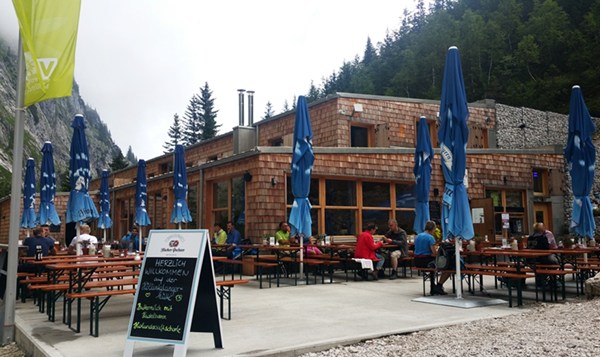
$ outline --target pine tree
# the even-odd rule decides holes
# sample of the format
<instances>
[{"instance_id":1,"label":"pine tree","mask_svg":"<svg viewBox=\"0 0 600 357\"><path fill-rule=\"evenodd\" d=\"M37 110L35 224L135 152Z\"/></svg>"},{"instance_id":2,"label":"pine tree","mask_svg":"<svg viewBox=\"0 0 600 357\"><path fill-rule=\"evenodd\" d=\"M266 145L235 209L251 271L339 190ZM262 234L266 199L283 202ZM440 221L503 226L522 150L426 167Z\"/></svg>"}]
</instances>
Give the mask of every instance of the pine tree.
<instances>
[{"instance_id":1,"label":"pine tree","mask_svg":"<svg viewBox=\"0 0 600 357\"><path fill-rule=\"evenodd\" d=\"M69 168L66 168L66 169L62 171L58 174L57 181L57 188L58 192L70 192L71 190L70 177Z\"/></svg>"},{"instance_id":2,"label":"pine tree","mask_svg":"<svg viewBox=\"0 0 600 357\"><path fill-rule=\"evenodd\" d=\"M123 155L121 149L117 147L115 154L112 157L112 161L109 165L112 171L115 171L123 169L129 166L130 165Z\"/></svg>"},{"instance_id":3,"label":"pine tree","mask_svg":"<svg viewBox=\"0 0 600 357\"><path fill-rule=\"evenodd\" d=\"M320 90L315 86L313 81L311 81L311 84L306 98L308 103L315 101L319 99L321 95L320 94Z\"/></svg>"},{"instance_id":4,"label":"pine tree","mask_svg":"<svg viewBox=\"0 0 600 357\"><path fill-rule=\"evenodd\" d=\"M203 126L201 115L202 115L199 98L195 93L190 100L188 105L184 114L183 136L182 138L183 144L187 146L195 144L199 142L202 134Z\"/></svg>"},{"instance_id":5,"label":"pine tree","mask_svg":"<svg viewBox=\"0 0 600 357\"><path fill-rule=\"evenodd\" d=\"M179 117L177 113L175 113L173 119L173 123L170 127L168 133L169 140L167 140L163 146L165 155L174 151L174 147L182 142L182 130Z\"/></svg>"},{"instance_id":6,"label":"pine tree","mask_svg":"<svg viewBox=\"0 0 600 357\"><path fill-rule=\"evenodd\" d=\"M199 102L200 106L201 114L202 132L200 136L200 140L205 140L210 139L216 136L218 130L221 125L216 123L216 119L218 110L214 110L214 98L212 98L212 93L207 82L205 84L200 90Z\"/></svg>"},{"instance_id":7,"label":"pine tree","mask_svg":"<svg viewBox=\"0 0 600 357\"><path fill-rule=\"evenodd\" d=\"M274 112L272 104L270 101L268 101L265 107L265 111L262 119L268 119L274 116ZM286 103L287 105L287 100Z\"/></svg>"},{"instance_id":8,"label":"pine tree","mask_svg":"<svg viewBox=\"0 0 600 357\"><path fill-rule=\"evenodd\" d=\"M130 163L135 165L138 161L137 157L133 153L131 145L128 148L128 150L125 157Z\"/></svg>"},{"instance_id":9,"label":"pine tree","mask_svg":"<svg viewBox=\"0 0 600 357\"><path fill-rule=\"evenodd\" d=\"M283 108L283 112L286 112L290 110L290 107L288 102L287 99L284 101Z\"/></svg>"},{"instance_id":10,"label":"pine tree","mask_svg":"<svg viewBox=\"0 0 600 357\"><path fill-rule=\"evenodd\" d=\"M362 62L366 65L370 64L375 58L377 54L376 55L376 50L371 41L370 37L368 37L364 53L363 60Z\"/></svg>"},{"instance_id":11,"label":"pine tree","mask_svg":"<svg viewBox=\"0 0 600 357\"><path fill-rule=\"evenodd\" d=\"M296 108L297 103L297 99L296 95L294 95L292 101L292 110L295 110Z\"/></svg>"}]
</instances>

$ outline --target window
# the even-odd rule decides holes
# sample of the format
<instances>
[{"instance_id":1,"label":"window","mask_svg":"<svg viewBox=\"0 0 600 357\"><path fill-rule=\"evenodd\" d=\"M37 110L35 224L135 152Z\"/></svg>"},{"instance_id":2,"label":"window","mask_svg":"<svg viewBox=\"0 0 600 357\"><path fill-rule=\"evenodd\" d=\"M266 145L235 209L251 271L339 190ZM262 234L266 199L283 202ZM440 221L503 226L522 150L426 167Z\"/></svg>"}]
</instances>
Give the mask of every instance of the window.
<instances>
[{"instance_id":1,"label":"window","mask_svg":"<svg viewBox=\"0 0 600 357\"><path fill-rule=\"evenodd\" d=\"M544 169L532 169L533 188L533 192L535 196L549 196L548 181L548 170Z\"/></svg>"},{"instance_id":2,"label":"window","mask_svg":"<svg viewBox=\"0 0 600 357\"><path fill-rule=\"evenodd\" d=\"M521 190L495 190L486 190L486 197L491 198L494 208L495 233L498 235L503 235L503 229L502 214L509 214L509 227L507 230L508 235L522 235L525 230L525 223L526 219L525 212L525 191Z\"/></svg>"},{"instance_id":3,"label":"window","mask_svg":"<svg viewBox=\"0 0 600 357\"><path fill-rule=\"evenodd\" d=\"M396 207L401 208L407 208L414 209L416 206L416 184L396 184Z\"/></svg>"},{"instance_id":4,"label":"window","mask_svg":"<svg viewBox=\"0 0 600 357\"><path fill-rule=\"evenodd\" d=\"M356 182L352 181L342 180L326 180L326 206L356 206Z\"/></svg>"},{"instance_id":5,"label":"window","mask_svg":"<svg viewBox=\"0 0 600 357\"><path fill-rule=\"evenodd\" d=\"M367 126L352 125L350 131L350 147L370 147L370 136L371 128Z\"/></svg>"},{"instance_id":6,"label":"window","mask_svg":"<svg viewBox=\"0 0 600 357\"><path fill-rule=\"evenodd\" d=\"M172 162L170 162L166 163L160 164L160 173L163 174L173 171L173 166Z\"/></svg>"},{"instance_id":7,"label":"window","mask_svg":"<svg viewBox=\"0 0 600 357\"><path fill-rule=\"evenodd\" d=\"M242 176L212 183L212 210L212 220L211 225L217 222L221 224L224 228L227 221L231 220L234 224L236 228L243 236L245 233L245 183Z\"/></svg>"},{"instance_id":8,"label":"window","mask_svg":"<svg viewBox=\"0 0 600 357\"><path fill-rule=\"evenodd\" d=\"M284 141L282 137L277 137L279 138L274 138L269 140L269 146L283 146L284 142Z\"/></svg>"},{"instance_id":9,"label":"window","mask_svg":"<svg viewBox=\"0 0 600 357\"><path fill-rule=\"evenodd\" d=\"M350 235L357 234L356 219L356 210L352 209L325 209L325 231L327 235Z\"/></svg>"},{"instance_id":10,"label":"window","mask_svg":"<svg viewBox=\"0 0 600 357\"><path fill-rule=\"evenodd\" d=\"M363 206L370 207L390 207L390 183L372 182L363 182L362 186L363 194Z\"/></svg>"},{"instance_id":11,"label":"window","mask_svg":"<svg viewBox=\"0 0 600 357\"><path fill-rule=\"evenodd\" d=\"M311 180L309 197L309 201L312 206L319 205L319 179L312 178ZM291 177L287 175L286 181L287 179L287 204L291 206L293 204L294 198L291 186Z\"/></svg>"}]
</instances>

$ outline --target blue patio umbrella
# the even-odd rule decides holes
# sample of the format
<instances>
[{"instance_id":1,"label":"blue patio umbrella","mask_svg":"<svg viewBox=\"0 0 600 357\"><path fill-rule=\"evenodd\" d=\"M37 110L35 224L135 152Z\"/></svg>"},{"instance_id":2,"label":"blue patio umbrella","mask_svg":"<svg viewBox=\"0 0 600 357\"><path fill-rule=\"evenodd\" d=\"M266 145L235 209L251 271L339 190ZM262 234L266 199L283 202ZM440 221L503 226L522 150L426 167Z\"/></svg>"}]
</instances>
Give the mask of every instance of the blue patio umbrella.
<instances>
[{"instance_id":1,"label":"blue patio umbrella","mask_svg":"<svg viewBox=\"0 0 600 357\"><path fill-rule=\"evenodd\" d=\"M418 233L423 232L425 224L430 218L429 207L429 195L433 154L434 156L429 130L429 125L425 117L421 117L418 123L417 136L417 142L415 152L414 166L413 170L416 181L416 194L417 198L415 219L413 227L414 231Z\"/></svg>"},{"instance_id":2,"label":"blue patio umbrella","mask_svg":"<svg viewBox=\"0 0 600 357\"><path fill-rule=\"evenodd\" d=\"M135 202L136 204L136 209L135 222L140 228L139 251L142 251L143 232L142 227L147 226L151 224L148 214L147 209L147 187L146 168L146 164L145 160L140 159L138 162L138 166L136 184L136 198Z\"/></svg>"},{"instance_id":3,"label":"blue patio umbrella","mask_svg":"<svg viewBox=\"0 0 600 357\"><path fill-rule=\"evenodd\" d=\"M27 236L29 236L29 229L35 227L37 222L36 218L35 209L35 196L36 192L35 185L35 162L33 158L27 159L25 175L23 191L23 209L21 223L21 228L27 229Z\"/></svg>"},{"instance_id":4,"label":"blue patio umbrella","mask_svg":"<svg viewBox=\"0 0 600 357\"><path fill-rule=\"evenodd\" d=\"M88 222L98 218L98 213L94 203L89 195L88 190L91 175L88 148L85 132L85 125L83 116L79 114L75 116L71 125L74 129L70 150L70 167L69 165L71 189L67 205L66 222L77 222L77 234L79 234L79 224L82 222Z\"/></svg>"},{"instance_id":5,"label":"blue patio umbrella","mask_svg":"<svg viewBox=\"0 0 600 357\"><path fill-rule=\"evenodd\" d=\"M460 238L468 240L473 238L474 232L469 204L466 189L464 185L464 178L466 167L466 148L468 140L468 134L467 119L469 114L458 48L452 46L448 50L445 64L440 104L438 140L441 152L441 164L445 182L442 210L442 229L444 238L455 238L456 276L460 278ZM457 289L456 298L462 298L461 289Z\"/></svg>"},{"instance_id":6,"label":"blue patio umbrella","mask_svg":"<svg viewBox=\"0 0 600 357\"><path fill-rule=\"evenodd\" d=\"M289 219L296 233L303 236L306 241L312 235L312 231L311 227L312 223L310 211L311 207L309 200L311 174L314 161L314 155L312 147L312 132L306 97L300 96L297 101L295 122L293 150L291 168L291 187L294 197L294 201L291 210Z\"/></svg>"},{"instance_id":7,"label":"blue patio umbrella","mask_svg":"<svg viewBox=\"0 0 600 357\"><path fill-rule=\"evenodd\" d=\"M42 159L40 181L40 203L38 215L38 220L40 224L45 224L60 225L61 221L55 207L54 202L56 191L56 177L53 156L53 148L51 142L46 141L41 149L42 155Z\"/></svg>"},{"instance_id":8,"label":"blue patio umbrella","mask_svg":"<svg viewBox=\"0 0 600 357\"><path fill-rule=\"evenodd\" d=\"M312 146L312 139L313 135L310 120L307 102L305 96L300 96L297 101L295 122L293 150L291 164L291 187L294 197L294 201L291 210L289 220L294 232L300 236L300 246L302 247L312 234L312 221L310 212L311 206L308 196L310 192L311 173L315 159ZM301 247L300 254L300 260L303 261L303 252ZM303 263L300 266L300 273L303 274Z\"/></svg>"},{"instance_id":9,"label":"blue patio umbrella","mask_svg":"<svg viewBox=\"0 0 600 357\"><path fill-rule=\"evenodd\" d=\"M577 85L572 87L572 91L570 99L570 106L568 126L568 135L567 144L564 150L565 159L567 160L572 182L572 188L574 197L571 224L571 229L577 236L581 237L594 238L595 226L591 201L589 196L594 180L594 175L596 151L592 138L595 128L582 94L581 88Z\"/></svg>"},{"instance_id":10,"label":"blue patio umbrella","mask_svg":"<svg viewBox=\"0 0 600 357\"><path fill-rule=\"evenodd\" d=\"M171 223L177 223L181 229L181 223L191 222L192 218L188 207L187 200L188 189L187 178L187 174L185 160L185 153L183 145L175 145L174 156L173 188L175 200L173 207L171 218Z\"/></svg>"},{"instance_id":11,"label":"blue patio umbrella","mask_svg":"<svg viewBox=\"0 0 600 357\"><path fill-rule=\"evenodd\" d=\"M98 222L98 227L103 229L103 242L107 241L106 240L106 229L112 228L112 221L110 215L110 203L109 190L108 177L109 175L108 170L104 169L101 176L100 190L99 194L100 212Z\"/></svg>"},{"instance_id":12,"label":"blue patio umbrella","mask_svg":"<svg viewBox=\"0 0 600 357\"><path fill-rule=\"evenodd\" d=\"M464 178L466 167L466 150L468 135L467 119L469 115L459 54L458 49L454 46L449 48L446 59L445 66L439 115L439 124L438 139L441 151L441 164L445 182L442 213L442 227L444 238L457 237L469 240L473 238L474 233L471 215L466 189L464 185Z\"/></svg>"}]
</instances>

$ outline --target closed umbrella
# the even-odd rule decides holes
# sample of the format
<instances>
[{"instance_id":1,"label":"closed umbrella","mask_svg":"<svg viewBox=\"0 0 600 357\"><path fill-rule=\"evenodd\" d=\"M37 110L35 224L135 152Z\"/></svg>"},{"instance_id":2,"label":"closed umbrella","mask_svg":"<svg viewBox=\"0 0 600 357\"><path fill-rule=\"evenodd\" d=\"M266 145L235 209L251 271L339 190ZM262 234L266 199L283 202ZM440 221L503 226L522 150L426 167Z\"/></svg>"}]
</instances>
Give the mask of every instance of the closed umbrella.
<instances>
[{"instance_id":1,"label":"closed umbrella","mask_svg":"<svg viewBox=\"0 0 600 357\"><path fill-rule=\"evenodd\" d=\"M302 247L305 239L308 239L312 234L312 221L310 212L311 206L308 197L310 190L311 173L315 159L312 146L312 132L307 102L305 96L300 96L297 101L294 133L293 140L294 138L291 168L291 187L294 197L294 201L291 210L289 220L295 231L300 237L300 259L301 263L303 259L303 254ZM303 267L301 264L301 275Z\"/></svg>"},{"instance_id":2,"label":"closed umbrella","mask_svg":"<svg viewBox=\"0 0 600 357\"><path fill-rule=\"evenodd\" d=\"M464 178L466 167L466 150L468 135L467 119L469 115L458 47L451 46L448 50L445 64L441 98L440 103L438 140L441 152L441 164L445 182L442 212L442 226L444 238L455 238L456 256L456 276L460 277L460 238L468 240L473 239L474 233L467 193L464 184ZM457 298L462 298L461 290L457 288Z\"/></svg>"},{"instance_id":3,"label":"closed umbrella","mask_svg":"<svg viewBox=\"0 0 600 357\"><path fill-rule=\"evenodd\" d=\"M67 205L66 218L66 223L75 222L76 224L77 239L80 234L80 224L83 222L89 222L99 217L98 213L93 201L89 195L88 191L89 183L91 177L88 147L85 132L85 125L83 116L79 114L75 116L71 125L74 129L70 150L70 177L71 189Z\"/></svg>"},{"instance_id":4,"label":"closed umbrella","mask_svg":"<svg viewBox=\"0 0 600 357\"><path fill-rule=\"evenodd\" d=\"M36 224L35 203L35 196L36 192L35 187L35 162L33 158L29 158L27 161L24 181L23 194L23 209L21 223L21 228L25 228L27 237L31 236L28 229L35 228Z\"/></svg>"},{"instance_id":5,"label":"closed umbrella","mask_svg":"<svg viewBox=\"0 0 600 357\"><path fill-rule=\"evenodd\" d=\"M594 180L594 174L596 151L592 138L595 128L582 94L581 88L577 85L572 87L568 124L568 135L567 144L564 150L564 156L568 163L569 172L571 176L573 193L574 197L571 224L571 229L577 236L589 239L593 239L595 230L595 224L591 201L589 196Z\"/></svg>"},{"instance_id":6,"label":"closed umbrella","mask_svg":"<svg viewBox=\"0 0 600 357\"><path fill-rule=\"evenodd\" d=\"M139 250L141 252L143 248L142 244L143 238L143 227L151 224L148 214L147 209L147 187L146 168L146 164L145 160L140 159L138 162L138 166L136 184L136 210L135 223L140 227Z\"/></svg>"},{"instance_id":7,"label":"closed umbrella","mask_svg":"<svg viewBox=\"0 0 600 357\"><path fill-rule=\"evenodd\" d=\"M42 160L40 180L40 203L38 215L38 220L40 224L45 224L60 225L61 221L57 213L54 202L56 191L56 176L53 157L53 148L51 142L46 141L42 148Z\"/></svg>"},{"instance_id":8,"label":"closed umbrella","mask_svg":"<svg viewBox=\"0 0 600 357\"><path fill-rule=\"evenodd\" d=\"M110 203L109 192L108 177L109 175L108 170L104 169L102 172L101 179L99 197L100 209L100 213L98 221L98 227L103 229L103 243L106 242L106 230L112 227L112 221L110 215Z\"/></svg>"},{"instance_id":9,"label":"closed umbrella","mask_svg":"<svg viewBox=\"0 0 600 357\"><path fill-rule=\"evenodd\" d=\"M430 218L429 207L429 194L433 156L434 154L431 142L428 123L425 117L421 117L418 123L417 134L417 142L415 152L414 166L413 170L416 181L416 194L417 198L415 219L413 228L416 233L423 232L425 224Z\"/></svg>"},{"instance_id":10,"label":"closed umbrella","mask_svg":"<svg viewBox=\"0 0 600 357\"><path fill-rule=\"evenodd\" d=\"M171 223L177 223L180 230L181 228L181 223L191 222L192 218L188 207L187 200L188 189L185 159L185 153L183 145L178 144L175 148L174 153L174 163L173 184L173 188L175 200L171 216Z\"/></svg>"}]
</instances>

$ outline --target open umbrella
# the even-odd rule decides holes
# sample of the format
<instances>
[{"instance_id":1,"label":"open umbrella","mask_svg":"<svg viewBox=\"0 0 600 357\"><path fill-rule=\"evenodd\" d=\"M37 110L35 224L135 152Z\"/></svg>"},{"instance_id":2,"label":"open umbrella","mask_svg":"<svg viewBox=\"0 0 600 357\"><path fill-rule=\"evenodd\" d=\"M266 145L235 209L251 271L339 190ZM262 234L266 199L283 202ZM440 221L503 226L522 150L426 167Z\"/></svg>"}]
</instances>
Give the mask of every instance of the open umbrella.
<instances>
[{"instance_id":1,"label":"open umbrella","mask_svg":"<svg viewBox=\"0 0 600 357\"><path fill-rule=\"evenodd\" d=\"M151 224L147 211L147 191L146 164L145 160L140 159L138 162L138 166L136 184L136 211L135 222L140 228L139 251L142 252L143 231L143 227Z\"/></svg>"},{"instance_id":2,"label":"open umbrella","mask_svg":"<svg viewBox=\"0 0 600 357\"><path fill-rule=\"evenodd\" d=\"M413 170L416 181L416 194L417 198L415 219L413 228L416 233L423 232L425 224L430 218L429 207L429 194L433 156L434 154L431 142L428 123L425 117L422 116L418 122L417 135L417 142L415 152L414 166Z\"/></svg>"},{"instance_id":3,"label":"open umbrella","mask_svg":"<svg viewBox=\"0 0 600 357\"><path fill-rule=\"evenodd\" d=\"M582 94L581 88L575 84L572 88L570 100L570 105L568 127L568 135L567 144L564 150L564 155L568 163L569 172L571 176L573 193L574 197L571 221L571 229L577 236L590 239L594 239L595 225L591 201L589 196L594 180L594 174L596 151L592 138L595 128Z\"/></svg>"},{"instance_id":4,"label":"open umbrella","mask_svg":"<svg viewBox=\"0 0 600 357\"><path fill-rule=\"evenodd\" d=\"M191 222L192 218L187 203L187 196L188 190L186 166L185 161L185 154L183 145L179 144L175 146L174 155L173 191L174 191L175 200L173 207L171 218L171 223L177 223L180 230L181 228L181 223Z\"/></svg>"},{"instance_id":5,"label":"open umbrella","mask_svg":"<svg viewBox=\"0 0 600 357\"><path fill-rule=\"evenodd\" d=\"M469 115L458 47L451 46L448 50L445 64L441 98L440 103L438 140L441 152L441 164L445 182L445 188L443 197L442 218L442 227L444 238L455 238L456 256L456 276L460 277L460 238L468 240L473 239L474 233L467 193L464 184L464 178L466 167L466 150L468 135L467 119ZM462 298L461 290L457 288L457 298Z\"/></svg>"},{"instance_id":6,"label":"open umbrella","mask_svg":"<svg viewBox=\"0 0 600 357\"><path fill-rule=\"evenodd\" d=\"M53 150L51 142L46 141L42 148L42 159L40 181L40 203L38 215L38 220L40 224L45 224L60 225L61 221L57 213L54 203L56 188L56 177L53 156Z\"/></svg>"},{"instance_id":7,"label":"open umbrella","mask_svg":"<svg viewBox=\"0 0 600 357\"><path fill-rule=\"evenodd\" d=\"M98 227L103 229L103 243L106 242L106 230L112 227L112 221L110 217L110 199L109 195L108 174L109 176L108 170L104 169L102 172L101 179L99 197L100 209L100 213L98 221Z\"/></svg>"},{"instance_id":8,"label":"open umbrella","mask_svg":"<svg viewBox=\"0 0 600 357\"><path fill-rule=\"evenodd\" d=\"M71 189L67 205L66 218L67 223L76 222L76 233L78 238L80 234L80 224L83 222L88 222L98 218L98 213L93 201L89 195L88 191L89 183L91 177L88 148L85 132L85 125L83 116L79 114L75 116L71 125L74 129L70 150L70 164L69 168Z\"/></svg>"},{"instance_id":9,"label":"open umbrella","mask_svg":"<svg viewBox=\"0 0 600 357\"><path fill-rule=\"evenodd\" d=\"M312 146L312 132L307 102L305 96L300 96L297 101L295 122L293 150L291 166L291 187L294 197L294 201L291 210L289 220L295 231L300 237L300 260L302 263L303 257L302 247L304 242L312 235L312 221L310 212L311 206L308 197L310 190L311 173L315 159Z\"/></svg>"},{"instance_id":10,"label":"open umbrella","mask_svg":"<svg viewBox=\"0 0 600 357\"><path fill-rule=\"evenodd\" d=\"M36 224L35 203L35 196L36 192L35 187L35 162L33 158L27 159L25 175L23 191L23 209L21 223L21 228L25 228L27 237L29 237L29 229L35 228Z\"/></svg>"}]
</instances>

